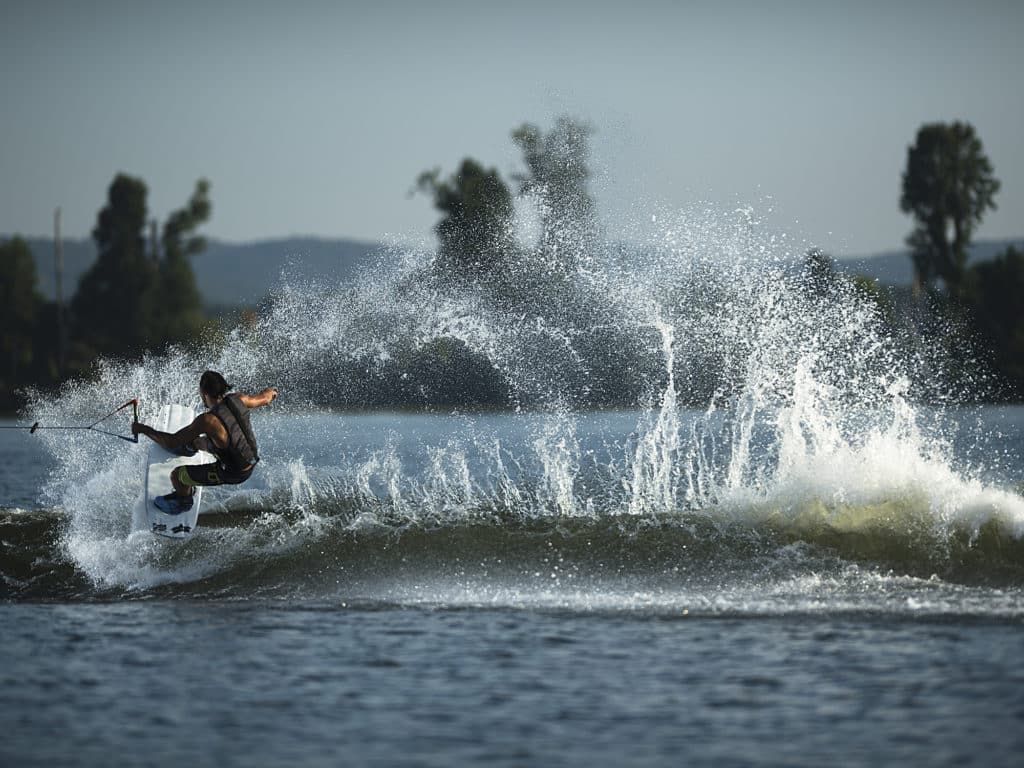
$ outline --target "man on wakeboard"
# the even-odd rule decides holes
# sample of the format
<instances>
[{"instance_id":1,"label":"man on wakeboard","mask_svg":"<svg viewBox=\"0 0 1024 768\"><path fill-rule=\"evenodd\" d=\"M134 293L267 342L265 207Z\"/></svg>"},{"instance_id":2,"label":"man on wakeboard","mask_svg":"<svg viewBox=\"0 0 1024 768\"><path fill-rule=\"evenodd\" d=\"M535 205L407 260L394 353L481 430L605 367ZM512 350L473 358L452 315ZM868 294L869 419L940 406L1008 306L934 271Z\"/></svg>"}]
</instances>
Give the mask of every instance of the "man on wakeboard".
<instances>
[{"instance_id":1,"label":"man on wakeboard","mask_svg":"<svg viewBox=\"0 0 1024 768\"><path fill-rule=\"evenodd\" d=\"M276 389L268 388L255 395L231 393L231 388L222 375L214 371L205 371L200 380L200 393L207 412L200 415L189 425L174 433L161 432L141 423L132 424L132 433L145 435L170 452L185 455L192 455L198 451L212 452L218 461L209 464L177 466L171 473L171 481L175 492L155 499L156 506L167 514L179 514L192 508L195 486L204 486L241 483L249 478L255 465L259 460L256 440L250 425L249 409L267 405L277 397Z\"/></svg>"}]
</instances>

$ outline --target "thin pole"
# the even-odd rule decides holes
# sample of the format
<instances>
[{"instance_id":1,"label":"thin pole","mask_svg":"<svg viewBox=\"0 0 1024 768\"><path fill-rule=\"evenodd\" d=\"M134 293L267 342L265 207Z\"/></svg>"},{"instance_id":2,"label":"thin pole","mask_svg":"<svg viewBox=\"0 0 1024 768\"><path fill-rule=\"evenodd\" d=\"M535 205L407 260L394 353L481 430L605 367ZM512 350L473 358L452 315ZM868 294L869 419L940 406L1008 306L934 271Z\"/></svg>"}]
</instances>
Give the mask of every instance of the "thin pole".
<instances>
[{"instance_id":1,"label":"thin pole","mask_svg":"<svg viewBox=\"0 0 1024 768\"><path fill-rule=\"evenodd\" d=\"M57 371L59 380L63 380L66 356L66 341L64 317L63 284L63 253L61 233L61 208L57 206L54 216L55 281L57 337Z\"/></svg>"}]
</instances>

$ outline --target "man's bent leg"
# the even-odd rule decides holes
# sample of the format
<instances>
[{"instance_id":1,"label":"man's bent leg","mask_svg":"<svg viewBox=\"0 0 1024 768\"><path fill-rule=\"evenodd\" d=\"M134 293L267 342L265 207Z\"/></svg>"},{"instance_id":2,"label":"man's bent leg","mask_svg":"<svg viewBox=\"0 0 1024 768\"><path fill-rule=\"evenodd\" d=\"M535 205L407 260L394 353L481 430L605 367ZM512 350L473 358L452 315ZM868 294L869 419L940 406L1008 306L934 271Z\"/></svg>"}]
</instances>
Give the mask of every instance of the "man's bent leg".
<instances>
[{"instance_id":1,"label":"man's bent leg","mask_svg":"<svg viewBox=\"0 0 1024 768\"><path fill-rule=\"evenodd\" d=\"M194 503L193 488L185 481L189 479L184 466L180 466L171 472L170 479L175 493L157 497L153 502L157 509L167 514L174 515L180 514L191 509Z\"/></svg>"},{"instance_id":2,"label":"man's bent leg","mask_svg":"<svg viewBox=\"0 0 1024 768\"><path fill-rule=\"evenodd\" d=\"M173 469L170 476L173 488L178 496L183 498L190 497L194 494L194 486L186 484L179 476L183 474L187 477L187 470L183 472L180 470L184 470L184 465Z\"/></svg>"}]
</instances>

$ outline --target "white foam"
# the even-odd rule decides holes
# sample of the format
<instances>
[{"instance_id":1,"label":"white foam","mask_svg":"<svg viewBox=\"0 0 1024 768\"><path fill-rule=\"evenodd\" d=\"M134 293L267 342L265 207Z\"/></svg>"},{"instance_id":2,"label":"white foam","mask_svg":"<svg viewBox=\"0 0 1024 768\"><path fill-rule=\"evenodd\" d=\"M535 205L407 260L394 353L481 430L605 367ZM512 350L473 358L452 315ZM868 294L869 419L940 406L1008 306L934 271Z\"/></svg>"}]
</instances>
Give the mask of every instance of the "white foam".
<instances>
[{"instance_id":1,"label":"white foam","mask_svg":"<svg viewBox=\"0 0 1024 768\"><path fill-rule=\"evenodd\" d=\"M623 254L616 244L595 245L592 232L569 226L550 240L548 249L509 265L498 286L438 278L425 251L396 246L352 283L339 289L284 281L267 315L231 331L223 344L148 357L140 363L101 362L94 381L74 383L55 398L36 402L32 416L59 423L83 423L112 403L140 397L144 408L166 400L198 404L197 380L203 368L218 368L241 389L275 384L282 389L279 419L257 427L267 461L260 465L259 500L292 517L271 539L262 528L200 536L177 559L144 538L127 536L130 512L142 482L134 445L96 445L94 436L46 434L43 438L60 463L46 493L70 515L65 548L76 565L97 583L141 586L206 577L238 559L293 547L325 530L318 507L324 499L354 499L356 522L393 515L410 520L459 521L481 506L514 510L525 516L712 514L753 518L767 505L785 512L817 499L834 508L923 495L937 527L963 525L974 531L996 518L1018 537L1024 535L1024 500L958 473L937 416L912 401L921 372L886 330L873 303L841 280L824 293L812 291L793 265L803 259L802 245L765 228L749 205L731 211L698 206L686 211L640 211L647 249ZM303 408L319 397L318 387L353 387L337 375L337 366L358 362L369 378L439 340L454 340L489 363L511 388L512 404L540 405L540 415L508 416L533 438L525 442L471 435L420 446L415 462L403 458L407 437L400 433L368 455L344 448L311 463L302 453ZM582 474L591 470L571 407L585 401L596 373L594 339L622 341L625 364L617 374L645 383L634 435L611 447L599 482ZM680 402L708 376L721 383L700 414L684 414ZM510 285L525 292L544 290L545 301L518 304L498 290Z\"/></svg>"}]
</instances>

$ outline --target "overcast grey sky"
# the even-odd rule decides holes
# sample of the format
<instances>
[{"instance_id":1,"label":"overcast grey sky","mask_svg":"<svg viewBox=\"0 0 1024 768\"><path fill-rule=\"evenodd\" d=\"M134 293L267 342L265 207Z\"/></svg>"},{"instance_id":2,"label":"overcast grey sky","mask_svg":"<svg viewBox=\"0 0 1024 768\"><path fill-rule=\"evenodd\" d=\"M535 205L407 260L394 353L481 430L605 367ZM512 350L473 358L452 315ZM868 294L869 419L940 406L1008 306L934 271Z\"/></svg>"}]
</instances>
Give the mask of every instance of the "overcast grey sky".
<instances>
[{"instance_id":1,"label":"overcast grey sky","mask_svg":"<svg viewBox=\"0 0 1024 768\"><path fill-rule=\"evenodd\" d=\"M594 124L594 190L602 216L618 232L661 211L708 200L724 206L747 202L775 226L842 256L900 247L911 223L898 209L900 175L917 130L923 122L966 120L974 125L1003 185L979 238L1024 236L1024 100L1019 79L1024 70L1024 1L776 2L595 1L435 2L196 2L0 0L0 104L0 233L50 234L54 207L61 205L66 236L88 236L111 180L120 170L143 178L149 186L151 213L161 218L186 200L199 177L211 180L214 212L206 234L233 241L299 234L368 238L429 236L437 217L426 197L406 195L420 171L439 165L447 175L468 154L509 176L519 165L509 131L526 120L549 128L558 114L572 114Z\"/></svg>"}]
</instances>

